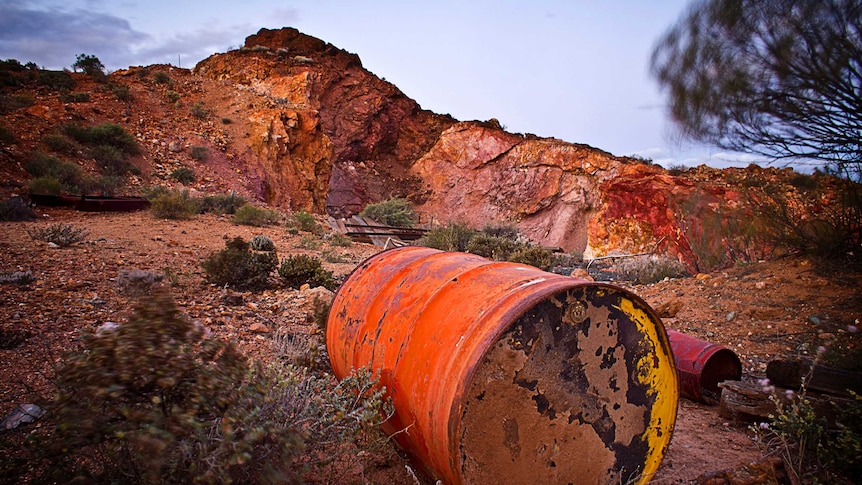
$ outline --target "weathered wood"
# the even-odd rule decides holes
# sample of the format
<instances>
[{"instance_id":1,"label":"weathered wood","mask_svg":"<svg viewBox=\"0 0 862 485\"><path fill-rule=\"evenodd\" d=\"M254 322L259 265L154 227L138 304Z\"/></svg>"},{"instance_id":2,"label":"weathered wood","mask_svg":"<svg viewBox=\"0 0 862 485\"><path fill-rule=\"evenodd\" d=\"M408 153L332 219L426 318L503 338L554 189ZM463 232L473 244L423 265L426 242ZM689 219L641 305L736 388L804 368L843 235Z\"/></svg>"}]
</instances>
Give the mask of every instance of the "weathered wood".
<instances>
[{"instance_id":1,"label":"weathered wood","mask_svg":"<svg viewBox=\"0 0 862 485\"><path fill-rule=\"evenodd\" d=\"M798 402L799 396L797 392L783 388L771 386L765 387L759 384L741 381L724 381L718 385L722 389L719 407L719 413L722 417L739 421L760 421L768 419L770 414L775 415L777 411L777 402L781 402L785 409L790 409L794 402ZM837 410L850 403L849 399L833 396L807 392L805 398L813 408L816 414L825 418L831 423L835 420Z\"/></svg>"},{"instance_id":2,"label":"weathered wood","mask_svg":"<svg viewBox=\"0 0 862 485\"><path fill-rule=\"evenodd\" d=\"M807 389L843 396L850 396L850 390L862 395L862 373L849 371L814 363L811 359L775 359L767 364L766 375L772 384L777 386L799 390L801 389L804 381Z\"/></svg>"}]
</instances>

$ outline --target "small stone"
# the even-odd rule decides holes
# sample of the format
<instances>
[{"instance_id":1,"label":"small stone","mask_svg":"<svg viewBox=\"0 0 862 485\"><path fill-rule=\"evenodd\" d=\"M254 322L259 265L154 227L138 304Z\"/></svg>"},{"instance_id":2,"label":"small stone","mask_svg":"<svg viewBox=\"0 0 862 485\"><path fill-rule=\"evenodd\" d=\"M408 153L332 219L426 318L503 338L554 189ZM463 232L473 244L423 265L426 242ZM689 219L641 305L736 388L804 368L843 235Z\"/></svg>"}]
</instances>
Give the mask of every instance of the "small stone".
<instances>
[{"instance_id":1,"label":"small stone","mask_svg":"<svg viewBox=\"0 0 862 485\"><path fill-rule=\"evenodd\" d=\"M240 293L235 292L231 292L225 294L221 296L222 303L228 306L240 306L244 304L244 296Z\"/></svg>"},{"instance_id":2,"label":"small stone","mask_svg":"<svg viewBox=\"0 0 862 485\"><path fill-rule=\"evenodd\" d=\"M726 320L729 322L733 320L736 316L736 312L732 311L726 315Z\"/></svg>"},{"instance_id":3,"label":"small stone","mask_svg":"<svg viewBox=\"0 0 862 485\"><path fill-rule=\"evenodd\" d=\"M310 284L306 283L306 284L301 285L299 289L300 292L309 290L311 288Z\"/></svg>"},{"instance_id":4,"label":"small stone","mask_svg":"<svg viewBox=\"0 0 862 485\"><path fill-rule=\"evenodd\" d=\"M57 244L52 242L48 242L47 247L53 249L57 249L61 247Z\"/></svg>"},{"instance_id":5,"label":"small stone","mask_svg":"<svg viewBox=\"0 0 862 485\"><path fill-rule=\"evenodd\" d=\"M35 404L20 404L4 419L0 423L0 429L11 430L23 424L30 423L43 416L48 411Z\"/></svg>"},{"instance_id":6,"label":"small stone","mask_svg":"<svg viewBox=\"0 0 862 485\"><path fill-rule=\"evenodd\" d=\"M755 288L758 289L764 289L766 286L766 282L762 281L760 281L755 284Z\"/></svg>"},{"instance_id":7,"label":"small stone","mask_svg":"<svg viewBox=\"0 0 862 485\"><path fill-rule=\"evenodd\" d=\"M570 275L571 277L591 281L595 281L589 274L587 270L583 268L575 268Z\"/></svg>"},{"instance_id":8,"label":"small stone","mask_svg":"<svg viewBox=\"0 0 862 485\"><path fill-rule=\"evenodd\" d=\"M699 281L703 281L711 278L711 276L707 274L702 273L698 273L695 277L695 279Z\"/></svg>"},{"instance_id":9,"label":"small stone","mask_svg":"<svg viewBox=\"0 0 862 485\"><path fill-rule=\"evenodd\" d=\"M270 333L270 328L265 325L259 322L252 324L249 328L250 331L254 333L259 333L261 334Z\"/></svg>"},{"instance_id":10,"label":"small stone","mask_svg":"<svg viewBox=\"0 0 862 485\"><path fill-rule=\"evenodd\" d=\"M654 308L656 312L661 318L674 318L684 306L683 302L680 300L671 300L673 301L666 302Z\"/></svg>"},{"instance_id":11,"label":"small stone","mask_svg":"<svg viewBox=\"0 0 862 485\"><path fill-rule=\"evenodd\" d=\"M816 316L812 315L813 316L810 316L808 320L813 324L815 325L819 325L821 322L820 318Z\"/></svg>"},{"instance_id":12,"label":"small stone","mask_svg":"<svg viewBox=\"0 0 862 485\"><path fill-rule=\"evenodd\" d=\"M826 332L824 332L818 334L818 338L822 340L829 340L833 338L834 338L834 334Z\"/></svg>"}]
</instances>

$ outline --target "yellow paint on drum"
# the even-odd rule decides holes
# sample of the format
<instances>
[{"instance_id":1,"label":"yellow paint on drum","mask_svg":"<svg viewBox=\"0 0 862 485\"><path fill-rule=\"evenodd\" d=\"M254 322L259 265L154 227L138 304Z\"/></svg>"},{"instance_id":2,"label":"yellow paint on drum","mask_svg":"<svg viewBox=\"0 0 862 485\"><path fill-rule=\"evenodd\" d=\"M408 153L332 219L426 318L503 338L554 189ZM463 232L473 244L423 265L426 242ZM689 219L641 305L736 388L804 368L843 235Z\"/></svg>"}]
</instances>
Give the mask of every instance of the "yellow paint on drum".
<instances>
[{"instance_id":1,"label":"yellow paint on drum","mask_svg":"<svg viewBox=\"0 0 862 485\"><path fill-rule=\"evenodd\" d=\"M637 308L629 298L622 298L619 309L635 322L640 332L644 334L648 344L653 348L653 353L642 356L637 366L639 382L648 386L655 400L651 409L650 424L642 436L649 444L650 452L645 462L645 468L638 484L648 483L657 470L670 442L677 413L678 401L678 388L677 375L668 340L659 334L658 329L643 308Z\"/></svg>"}]
</instances>

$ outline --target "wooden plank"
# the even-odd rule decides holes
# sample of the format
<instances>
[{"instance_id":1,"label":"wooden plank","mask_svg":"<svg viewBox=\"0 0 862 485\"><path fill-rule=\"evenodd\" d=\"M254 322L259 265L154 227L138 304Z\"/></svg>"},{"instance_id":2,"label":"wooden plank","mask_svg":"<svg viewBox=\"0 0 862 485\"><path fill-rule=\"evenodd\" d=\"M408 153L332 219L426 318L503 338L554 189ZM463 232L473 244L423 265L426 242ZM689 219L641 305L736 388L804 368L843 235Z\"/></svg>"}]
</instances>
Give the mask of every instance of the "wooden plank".
<instances>
[{"instance_id":1,"label":"wooden plank","mask_svg":"<svg viewBox=\"0 0 862 485\"><path fill-rule=\"evenodd\" d=\"M767 364L766 375L772 384L778 386L800 390L804 378L807 389L843 396L850 396L850 390L862 395L862 373L849 371L814 363L812 359L775 359Z\"/></svg>"},{"instance_id":2,"label":"wooden plank","mask_svg":"<svg viewBox=\"0 0 862 485\"><path fill-rule=\"evenodd\" d=\"M719 415L725 418L741 421L763 421L768 420L770 414L775 415L777 411L776 402L781 402L786 410L799 396L797 392L778 387L765 387L755 383L740 381L724 381L718 385L722 388L719 406ZM831 424L835 420L837 409L850 404L849 399L809 392L805 395L805 399L809 402L818 416L825 417Z\"/></svg>"}]
</instances>

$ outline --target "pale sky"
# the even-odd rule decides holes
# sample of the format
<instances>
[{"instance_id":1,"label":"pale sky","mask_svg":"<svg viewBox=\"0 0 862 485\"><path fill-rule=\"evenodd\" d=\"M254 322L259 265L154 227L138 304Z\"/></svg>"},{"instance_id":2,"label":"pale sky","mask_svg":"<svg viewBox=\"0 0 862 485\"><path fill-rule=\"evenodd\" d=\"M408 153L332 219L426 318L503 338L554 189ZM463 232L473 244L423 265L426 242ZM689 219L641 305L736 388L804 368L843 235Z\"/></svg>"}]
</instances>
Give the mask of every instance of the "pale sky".
<instances>
[{"instance_id":1,"label":"pale sky","mask_svg":"<svg viewBox=\"0 0 862 485\"><path fill-rule=\"evenodd\" d=\"M649 57L658 38L686 10L689 0L532 0L528 1L452 0L421 1L395 0L0 0L0 59L15 59L53 69L69 68L79 53L95 55L111 70L163 62L188 68L210 55L242 46L245 38L263 28L292 27L358 55L366 69L391 82L424 108L464 121L497 118L510 132L527 133L590 145L620 156L640 155L663 165L747 165L753 158L676 141L664 107L666 102L648 72Z\"/></svg>"}]
</instances>

